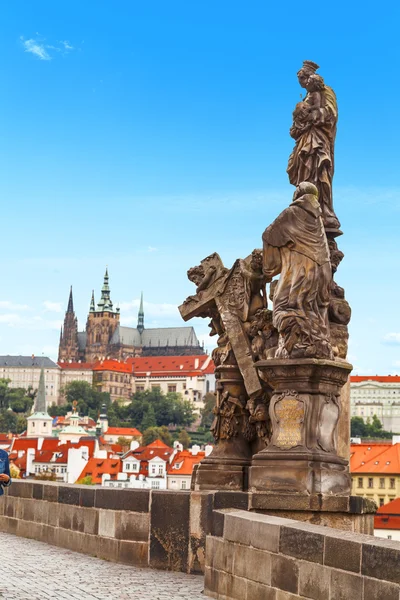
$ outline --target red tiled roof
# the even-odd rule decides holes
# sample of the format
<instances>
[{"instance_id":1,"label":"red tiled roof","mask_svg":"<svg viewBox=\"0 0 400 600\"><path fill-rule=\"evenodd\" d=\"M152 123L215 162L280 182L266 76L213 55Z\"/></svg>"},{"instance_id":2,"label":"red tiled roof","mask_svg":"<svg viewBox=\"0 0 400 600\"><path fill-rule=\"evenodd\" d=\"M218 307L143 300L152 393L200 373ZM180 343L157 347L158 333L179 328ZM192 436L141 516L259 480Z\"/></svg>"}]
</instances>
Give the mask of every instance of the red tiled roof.
<instances>
[{"instance_id":1,"label":"red tiled roof","mask_svg":"<svg viewBox=\"0 0 400 600\"><path fill-rule=\"evenodd\" d=\"M153 376L179 376L183 377L194 376L201 376L205 374L214 373L214 365L209 356L202 355L194 356L165 356L143 357L128 358L126 362L133 366L133 371L136 377L145 377L148 372ZM198 366L196 367L196 360Z\"/></svg>"},{"instance_id":2,"label":"red tiled roof","mask_svg":"<svg viewBox=\"0 0 400 600\"><path fill-rule=\"evenodd\" d=\"M73 370L93 370L93 367L95 363L87 362L70 362L58 361L58 363L57 363L61 369L68 370L68 369Z\"/></svg>"},{"instance_id":3,"label":"red tiled roof","mask_svg":"<svg viewBox=\"0 0 400 600\"><path fill-rule=\"evenodd\" d=\"M97 362L93 367L93 371L111 371L128 373L132 374L132 366L126 362L121 362L117 360L107 359L106 360Z\"/></svg>"},{"instance_id":4,"label":"red tiled roof","mask_svg":"<svg viewBox=\"0 0 400 600\"><path fill-rule=\"evenodd\" d=\"M378 443L373 444L365 443L360 444L352 444L350 454L350 469L351 473L382 474L400 474L400 444Z\"/></svg>"},{"instance_id":5,"label":"red tiled roof","mask_svg":"<svg viewBox=\"0 0 400 600\"><path fill-rule=\"evenodd\" d=\"M14 438L12 448L13 451L25 451L30 448L34 448L36 451L38 444L38 438Z\"/></svg>"},{"instance_id":6,"label":"red tiled roof","mask_svg":"<svg viewBox=\"0 0 400 600\"><path fill-rule=\"evenodd\" d=\"M122 437L127 436L142 436L142 434L139 430L135 428L114 427L110 427L104 432L103 436L112 435L118 435Z\"/></svg>"},{"instance_id":7,"label":"red tiled roof","mask_svg":"<svg viewBox=\"0 0 400 600\"><path fill-rule=\"evenodd\" d=\"M399 383L400 385L400 375L377 376L372 376L366 375L368 376L350 376L350 379L351 383L356 383L366 381L374 381L384 383Z\"/></svg>"},{"instance_id":8,"label":"red tiled roof","mask_svg":"<svg viewBox=\"0 0 400 600\"><path fill-rule=\"evenodd\" d=\"M374 529L387 529L400 530L400 498L396 498L396 499L378 508L376 516L374 518Z\"/></svg>"},{"instance_id":9,"label":"red tiled roof","mask_svg":"<svg viewBox=\"0 0 400 600\"><path fill-rule=\"evenodd\" d=\"M168 466L167 471L168 475L192 475L194 465L198 464L201 460L205 458L205 452L200 452L199 451L197 455L193 455L189 450L184 450L177 453L172 461L171 465ZM176 467L180 464L179 468Z\"/></svg>"},{"instance_id":10,"label":"red tiled roof","mask_svg":"<svg viewBox=\"0 0 400 600\"><path fill-rule=\"evenodd\" d=\"M78 478L78 480L90 475L92 479L92 483L97 484L102 484L102 475L106 473L111 475L111 479L116 479L117 475L121 470L121 460L113 458L102 459L96 458L91 458L88 462Z\"/></svg>"},{"instance_id":11,"label":"red tiled roof","mask_svg":"<svg viewBox=\"0 0 400 600\"><path fill-rule=\"evenodd\" d=\"M125 459L129 457L135 458L143 464L156 457L161 458L166 461L168 460L169 456L173 453L173 449L169 447L160 440L157 440L146 446L141 446L137 448L126 453L123 458Z\"/></svg>"}]
</instances>

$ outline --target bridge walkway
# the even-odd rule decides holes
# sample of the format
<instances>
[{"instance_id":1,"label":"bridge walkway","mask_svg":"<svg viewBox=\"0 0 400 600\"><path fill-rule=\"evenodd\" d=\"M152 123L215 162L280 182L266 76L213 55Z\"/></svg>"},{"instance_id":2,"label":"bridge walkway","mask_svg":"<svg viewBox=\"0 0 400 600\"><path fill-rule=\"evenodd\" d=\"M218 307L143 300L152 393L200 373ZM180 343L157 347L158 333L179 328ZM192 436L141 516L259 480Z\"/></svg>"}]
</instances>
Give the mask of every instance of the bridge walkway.
<instances>
[{"instance_id":1,"label":"bridge walkway","mask_svg":"<svg viewBox=\"0 0 400 600\"><path fill-rule=\"evenodd\" d=\"M203 576L154 570L113 563L33 540L2 533L0 533L1 560L0 565L0 598L7 600L181 600L206 600L203 591Z\"/></svg>"}]
</instances>

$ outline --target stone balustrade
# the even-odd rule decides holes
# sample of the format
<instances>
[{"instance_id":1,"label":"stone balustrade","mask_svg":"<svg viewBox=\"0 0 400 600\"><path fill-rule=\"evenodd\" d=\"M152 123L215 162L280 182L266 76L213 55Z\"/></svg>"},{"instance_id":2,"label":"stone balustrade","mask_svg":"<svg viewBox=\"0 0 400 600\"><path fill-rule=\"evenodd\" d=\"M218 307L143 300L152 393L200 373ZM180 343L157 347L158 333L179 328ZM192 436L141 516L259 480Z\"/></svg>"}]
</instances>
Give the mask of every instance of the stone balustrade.
<instances>
[{"instance_id":1,"label":"stone balustrade","mask_svg":"<svg viewBox=\"0 0 400 600\"><path fill-rule=\"evenodd\" d=\"M370 536L272 516L243 511L221 512L223 520L220 536L207 536L206 548L205 594L223 600L293 600L297 599L330 600L400 600L400 543Z\"/></svg>"}]
</instances>

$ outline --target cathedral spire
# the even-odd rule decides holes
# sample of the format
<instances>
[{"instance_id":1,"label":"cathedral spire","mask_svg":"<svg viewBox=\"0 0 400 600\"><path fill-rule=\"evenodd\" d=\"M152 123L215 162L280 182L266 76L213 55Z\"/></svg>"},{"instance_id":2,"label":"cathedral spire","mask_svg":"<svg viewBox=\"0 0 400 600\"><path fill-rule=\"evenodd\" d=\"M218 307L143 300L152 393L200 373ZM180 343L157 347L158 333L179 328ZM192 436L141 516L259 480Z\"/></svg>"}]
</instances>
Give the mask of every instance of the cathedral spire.
<instances>
[{"instance_id":1,"label":"cathedral spire","mask_svg":"<svg viewBox=\"0 0 400 600\"><path fill-rule=\"evenodd\" d=\"M108 268L106 268L103 286L101 292L101 298L98 304L98 308L102 313L106 308L109 312L113 312L113 304L110 297L109 277L108 272Z\"/></svg>"},{"instance_id":2,"label":"cathedral spire","mask_svg":"<svg viewBox=\"0 0 400 600\"><path fill-rule=\"evenodd\" d=\"M74 313L73 301L72 286L71 284L70 291L68 305L67 309L67 313Z\"/></svg>"},{"instance_id":3,"label":"cathedral spire","mask_svg":"<svg viewBox=\"0 0 400 600\"><path fill-rule=\"evenodd\" d=\"M138 330L141 335L144 329L144 318L143 299L143 292L141 292L141 296L140 305L138 316L137 330Z\"/></svg>"},{"instance_id":4,"label":"cathedral spire","mask_svg":"<svg viewBox=\"0 0 400 600\"><path fill-rule=\"evenodd\" d=\"M90 311L88 312L95 312L95 305L94 290L92 290L92 293L90 307Z\"/></svg>"}]
</instances>

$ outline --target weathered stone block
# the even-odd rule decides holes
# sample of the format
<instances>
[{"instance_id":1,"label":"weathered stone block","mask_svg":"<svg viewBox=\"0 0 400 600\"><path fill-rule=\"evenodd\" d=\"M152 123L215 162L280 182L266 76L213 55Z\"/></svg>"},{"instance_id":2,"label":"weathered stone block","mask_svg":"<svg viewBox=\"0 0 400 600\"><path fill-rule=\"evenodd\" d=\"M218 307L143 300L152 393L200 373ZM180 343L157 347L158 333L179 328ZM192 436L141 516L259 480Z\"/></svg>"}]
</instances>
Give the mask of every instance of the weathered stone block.
<instances>
[{"instance_id":1,"label":"weathered stone block","mask_svg":"<svg viewBox=\"0 0 400 600\"><path fill-rule=\"evenodd\" d=\"M280 534L280 542L279 549L281 553L287 555L313 562L323 564L324 542L324 537L322 534L316 533L302 529L297 529L290 527L282 527Z\"/></svg>"},{"instance_id":2,"label":"weathered stone block","mask_svg":"<svg viewBox=\"0 0 400 600\"><path fill-rule=\"evenodd\" d=\"M33 482L14 480L11 486L7 490L8 496L12 497L33 498Z\"/></svg>"},{"instance_id":3,"label":"weathered stone block","mask_svg":"<svg viewBox=\"0 0 400 600\"><path fill-rule=\"evenodd\" d=\"M115 538L116 524L116 512L111 510L99 510L98 535L100 536L110 538Z\"/></svg>"},{"instance_id":4,"label":"weathered stone block","mask_svg":"<svg viewBox=\"0 0 400 600\"><path fill-rule=\"evenodd\" d=\"M365 577L364 578L364 600L399 600L399 594L400 590L399 585Z\"/></svg>"},{"instance_id":5,"label":"weathered stone block","mask_svg":"<svg viewBox=\"0 0 400 600\"><path fill-rule=\"evenodd\" d=\"M121 562L137 566L144 567L148 567L148 556L149 544L146 542L139 542L122 540L119 544L119 549L118 560Z\"/></svg>"},{"instance_id":6,"label":"weathered stone block","mask_svg":"<svg viewBox=\"0 0 400 600\"><path fill-rule=\"evenodd\" d=\"M299 574L299 569L298 562L290 558L281 555L271 554L271 586L287 592L298 594Z\"/></svg>"},{"instance_id":7,"label":"weathered stone block","mask_svg":"<svg viewBox=\"0 0 400 600\"><path fill-rule=\"evenodd\" d=\"M33 484L33 495L32 497L37 500L42 500L43 498L43 484L38 483L34 483L36 484Z\"/></svg>"},{"instance_id":8,"label":"weathered stone block","mask_svg":"<svg viewBox=\"0 0 400 600\"><path fill-rule=\"evenodd\" d=\"M267 552L257 550L247 546L243 546L239 544L234 544L234 568L233 572L237 576L252 580L269 586L271 582L271 555Z\"/></svg>"},{"instance_id":9,"label":"weathered stone block","mask_svg":"<svg viewBox=\"0 0 400 600\"><path fill-rule=\"evenodd\" d=\"M51 503L43 502L43 506L45 507L46 519L45 523L53 527L59 527L59 516L60 506L58 503L52 502Z\"/></svg>"},{"instance_id":10,"label":"weathered stone block","mask_svg":"<svg viewBox=\"0 0 400 600\"><path fill-rule=\"evenodd\" d=\"M306 562L300 561L299 580L299 591L300 595L315 600L329 600L330 580L331 575L329 569L325 568L318 564L310 562Z\"/></svg>"},{"instance_id":11,"label":"weathered stone block","mask_svg":"<svg viewBox=\"0 0 400 600\"><path fill-rule=\"evenodd\" d=\"M115 537L119 539L135 541L148 542L150 534L150 518L148 513L141 513L121 511L115 511Z\"/></svg>"},{"instance_id":12,"label":"weathered stone block","mask_svg":"<svg viewBox=\"0 0 400 600\"><path fill-rule=\"evenodd\" d=\"M361 568L361 543L347 539L344 537L332 537L328 535L325 539L325 545L324 564L331 567L359 573Z\"/></svg>"},{"instance_id":13,"label":"weathered stone block","mask_svg":"<svg viewBox=\"0 0 400 600\"><path fill-rule=\"evenodd\" d=\"M248 580L246 587L246 600L276 600L276 589L265 585Z\"/></svg>"},{"instance_id":14,"label":"weathered stone block","mask_svg":"<svg viewBox=\"0 0 400 600\"><path fill-rule=\"evenodd\" d=\"M59 486L56 484L43 484L43 499L44 501L53 502L58 502L58 498Z\"/></svg>"},{"instance_id":15,"label":"weathered stone block","mask_svg":"<svg viewBox=\"0 0 400 600\"><path fill-rule=\"evenodd\" d=\"M95 506L95 499L96 489L88 486L82 486L80 489L80 498L79 502L80 506L85 507L91 508Z\"/></svg>"},{"instance_id":16,"label":"weathered stone block","mask_svg":"<svg viewBox=\"0 0 400 600\"><path fill-rule=\"evenodd\" d=\"M190 510L190 492L152 491L150 537L150 566L154 568L167 569L182 571L188 571L188 552L190 536L190 526L189 522Z\"/></svg>"},{"instance_id":17,"label":"weathered stone block","mask_svg":"<svg viewBox=\"0 0 400 600\"><path fill-rule=\"evenodd\" d=\"M80 491L79 487L74 488L73 486L59 486L58 495L58 501L60 504L79 505Z\"/></svg>"},{"instance_id":18,"label":"weathered stone block","mask_svg":"<svg viewBox=\"0 0 400 600\"><path fill-rule=\"evenodd\" d=\"M125 510L137 512L149 512L149 508L150 490L110 489L103 488L105 489L96 489L95 498L95 507L99 508L117 510Z\"/></svg>"},{"instance_id":19,"label":"weathered stone block","mask_svg":"<svg viewBox=\"0 0 400 600\"><path fill-rule=\"evenodd\" d=\"M363 594L363 581L361 576L340 571L332 570L331 573L331 591L330 600L362 600Z\"/></svg>"},{"instance_id":20,"label":"weathered stone block","mask_svg":"<svg viewBox=\"0 0 400 600\"><path fill-rule=\"evenodd\" d=\"M400 583L400 549L395 549L388 544L384 546L377 543L373 544L363 544L362 549L362 562L361 571L363 575L389 581L389 582Z\"/></svg>"}]
</instances>

